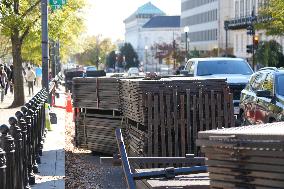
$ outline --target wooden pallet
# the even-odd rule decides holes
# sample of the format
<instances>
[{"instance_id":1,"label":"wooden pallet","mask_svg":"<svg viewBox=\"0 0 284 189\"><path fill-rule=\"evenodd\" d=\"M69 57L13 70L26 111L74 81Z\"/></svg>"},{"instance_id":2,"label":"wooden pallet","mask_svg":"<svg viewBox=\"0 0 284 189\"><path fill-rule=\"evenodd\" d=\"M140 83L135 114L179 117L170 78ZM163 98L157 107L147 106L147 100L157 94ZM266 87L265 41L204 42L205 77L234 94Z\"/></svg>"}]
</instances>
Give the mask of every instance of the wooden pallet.
<instances>
[{"instance_id":1,"label":"wooden pallet","mask_svg":"<svg viewBox=\"0 0 284 189\"><path fill-rule=\"evenodd\" d=\"M130 79L121 79L120 84L120 109L123 113L124 116L132 120L145 125L147 124L147 112L146 107L147 93L159 94L162 90L164 95L172 95L175 89L179 93L186 95L186 89L190 89L192 95L194 93L197 95L200 89L203 89L203 91L213 91L222 93L224 89L228 87L225 80L219 79L212 79L208 80L200 79L171 78L163 78L160 80L156 80Z\"/></svg>"},{"instance_id":2,"label":"wooden pallet","mask_svg":"<svg viewBox=\"0 0 284 189\"><path fill-rule=\"evenodd\" d=\"M84 78L74 78L73 81L73 91L72 95L73 99L73 106L76 107L94 108L99 109L105 109L109 110L114 109L119 109L119 81L117 78L101 77L86 77Z\"/></svg>"},{"instance_id":3,"label":"wooden pallet","mask_svg":"<svg viewBox=\"0 0 284 189\"><path fill-rule=\"evenodd\" d=\"M107 110L108 114L104 111L100 110L96 110L90 109L92 110L85 109L83 112L79 112L76 119L76 131L75 136L78 147L84 148L95 152L102 153L111 154L117 152L117 148L114 130L121 127L121 116L115 111L114 113Z\"/></svg>"},{"instance_id":4,"label":"wooden pallet","mask_svg":"<svg viewBox=\"0 0 284 189\"><path fill-rule=\"evenodd\" d=\"M245 126L246 127L232 128L200 132L198 135L198 145L202 146L202 151L208 159L207 163L209 171L210 182L212 188L234 188L238 187L245 188L284 188L284 134L283 130L284 122L280 123L276 123L263 125Z\"/></svg>"},{"instance_id":5,"label":"wooden pallet","mask_svg":"<svg viewBox=\"0 0 284 189\"><path fill-rule=\"evenodd\" d=\"M197 133L201 131L226 127L231 127L235 125L233 101L232 96L228 89L225 81L221 80L205 81L187 80L180 85L175 81L172 83L168 82L167 87L170 84L176 87L167 88L160 83L157 85L161 85L159 90L144 91L144 93L140 93L140 99L136 101L130 98L123 98L123 101L128 100L123 107L134 102L137 104L122 109L125 118L126 132L129 150L128 153L132 156L152 156L173 157L184 156L189 153L197 155L200 155L200 151L195 142L197 138ZM132 87L129 82L125 82L128 88ZM135 94L130 91L129 94ZM125 94L126 92L121 92Z\"/></svg>"}]
</instances>

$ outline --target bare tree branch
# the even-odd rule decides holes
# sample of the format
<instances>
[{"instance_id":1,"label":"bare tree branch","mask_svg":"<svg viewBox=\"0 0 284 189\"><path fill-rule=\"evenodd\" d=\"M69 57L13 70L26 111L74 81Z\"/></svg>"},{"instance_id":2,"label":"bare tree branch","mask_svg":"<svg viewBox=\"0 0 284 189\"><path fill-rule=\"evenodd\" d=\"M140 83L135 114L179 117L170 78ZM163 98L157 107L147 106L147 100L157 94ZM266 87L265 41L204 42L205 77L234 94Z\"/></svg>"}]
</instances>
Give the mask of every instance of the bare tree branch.
<instances>
[{"instance_id":1,"label":"bare tree branch","mask_svg":"<svg viewBox=\"0 0 284 189\"><path fill-rule=\"evenodd\" d=\"M22 35L21 37L20 35L20 42L22 43L24 39L29 33L30 29L34 23L35 23L39 20L40 16L34 20L29 26L27 26Z\"/></svg>"}]
</instances>

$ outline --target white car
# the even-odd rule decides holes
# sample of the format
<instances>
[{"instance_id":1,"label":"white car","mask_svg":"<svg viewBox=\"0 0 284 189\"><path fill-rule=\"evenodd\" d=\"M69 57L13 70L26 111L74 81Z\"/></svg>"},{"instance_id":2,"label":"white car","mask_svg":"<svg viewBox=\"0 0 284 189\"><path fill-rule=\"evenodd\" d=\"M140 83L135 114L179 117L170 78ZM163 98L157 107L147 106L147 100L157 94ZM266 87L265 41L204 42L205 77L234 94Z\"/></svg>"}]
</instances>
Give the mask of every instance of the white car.
<instances>
[{"instance_id":1,"label":"white car","mask_svg":"<svg viewBox=\"0 0 284 189\"><path fill-rule=\"evenodd\" d=\"M243 59L239 58L233 58L218 57L214 58L197 58L189 59L186 64L184 70L181 71L181 74L188 76L194 77L211 78L219 78L226 79L229 86L230 90L233 95L234 114L238 116L239 114L239 108L240 96L241 92L245 87L248 82L250 77L253 73L253 71L249 64Z\"/></svg>"},{"instance_id":2,"label":"white car","mask_svg":"<svg viewBox=\"0 0 284 189\"><path fill-rule=\"evenodd\" d=\"M136 67L130 67L127 73L128 73L128 76L138 76L139 74L139 69Z\"/></svg>"}]
</instances>

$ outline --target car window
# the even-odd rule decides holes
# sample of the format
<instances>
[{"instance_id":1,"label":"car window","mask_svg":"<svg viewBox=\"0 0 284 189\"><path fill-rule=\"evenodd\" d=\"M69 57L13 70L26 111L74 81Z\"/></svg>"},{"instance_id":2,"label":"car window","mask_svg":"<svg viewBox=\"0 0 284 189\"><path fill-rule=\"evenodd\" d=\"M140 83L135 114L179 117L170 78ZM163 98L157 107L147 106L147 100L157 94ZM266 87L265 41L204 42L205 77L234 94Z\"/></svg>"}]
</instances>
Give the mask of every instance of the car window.
<instances>
[{"instance_id":1,"label":"car window","mask_svg":"<svg viewBox=\"0 0 284 189\"><path fill-rule=\"evenodd\" d=\"M194 62L193 61L189 61L187 65L187 69L189 72L189 74L194 74Z\"/></svg>"},{"instance_id":2,"label":"car window","mask_svg":"<svg viewBox=\"0 0 284 189\"><path fill-rule=\"evenodd\" d=\"M277 77L277 81L275 82L277 82L276 87L277 85L277 93L282 96L284 96L284 75L280 75Z\"/></svg>"},{"instance_id":3,"label":"car window","mask_svg":"<svg viewBox=\"0 0 284 189\"><path fill-rule=\"evenodd\" d=\"M269 75L268 73L263 83L262 84L262 90L267 90L271 92L272 95L273 93L274 79L274 75L273 73L269 73Z\"/></svg>"},{"instance_id":4,"label":"car window","mask_svg":"<svg viewBox=\"0 0 284 189\"><path fill-rule=\"evenodd\" d=\"M199 61L197 67L197 75L200 76L210 75L219 74L235 74L250 75L253 73L248 63L243 60L206 60L202 61Z\"/></svg>"},{"instance_id":5,"label":"car window","mask_svg":"<svg viewBox=\"0 0 284 189\"><path fill-rule=\"evenodd\" d=\"M262 86L265 79L266 74L265 74L261 72L260 72L256 74L252 77L252 78L250 82L251 89L254 91L261 90L262 90Z\"/></svg>"}]
</instances>

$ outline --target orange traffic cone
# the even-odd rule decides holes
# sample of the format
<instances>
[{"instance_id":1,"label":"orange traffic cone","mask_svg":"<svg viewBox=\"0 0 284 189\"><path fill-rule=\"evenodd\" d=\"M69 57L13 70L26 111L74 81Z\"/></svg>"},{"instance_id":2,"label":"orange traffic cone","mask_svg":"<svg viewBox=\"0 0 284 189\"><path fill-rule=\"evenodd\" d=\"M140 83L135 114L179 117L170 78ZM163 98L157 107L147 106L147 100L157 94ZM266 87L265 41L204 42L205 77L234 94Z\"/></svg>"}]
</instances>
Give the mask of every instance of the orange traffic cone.
<instances>
[{"instance_id":1,"label":"orange traffic cone","mask_svg":"<svg viewBox=\"0 0 284 189\"><path fill-rule=\"evenodd\" d=\"M72 113L72 107L71 96L70 92L67 93L66 106L66 112L71 113Z\"/></svg>"}]
</instances>

